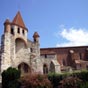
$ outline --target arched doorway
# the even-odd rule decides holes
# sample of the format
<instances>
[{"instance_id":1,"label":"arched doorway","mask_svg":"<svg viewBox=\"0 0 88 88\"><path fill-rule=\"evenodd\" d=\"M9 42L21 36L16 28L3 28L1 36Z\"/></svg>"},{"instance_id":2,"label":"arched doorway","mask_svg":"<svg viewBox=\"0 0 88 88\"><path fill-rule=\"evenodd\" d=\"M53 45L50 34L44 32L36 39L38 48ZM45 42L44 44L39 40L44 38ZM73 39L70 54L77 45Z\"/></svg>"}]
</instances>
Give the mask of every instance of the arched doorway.
<instances>
[{"instance_id":1,"label":"arched doorway","mask_svg":"<svg viewBox=\"0 0 88 88\"><path fill-rule=\"evenodd\" d=\"M45 63L43 66L43 73L46 74L48 73L48 67Z\"/></svg>"},{"instance_id":2,"label":"arched doorway","mask_svg":"<svg viewBox=\"0 0 88 88\"><path fill-rule=\"evenodd\" d=\"M53 62L51 60L50 67L50 72L54 72L55 74L55 66Z\"/></svg>"},{"instance_id":3,"label":"arched doorway","mask_svg":"<svg viewBox=\"0 0 88 88\"><path fill-rule=\"evenodd\" d=\"M18 65L18 69L22 72L20 73L23 74L30 72L30 68L26 63L22 62L22 63Z\"/></svg>"}]
</instances>

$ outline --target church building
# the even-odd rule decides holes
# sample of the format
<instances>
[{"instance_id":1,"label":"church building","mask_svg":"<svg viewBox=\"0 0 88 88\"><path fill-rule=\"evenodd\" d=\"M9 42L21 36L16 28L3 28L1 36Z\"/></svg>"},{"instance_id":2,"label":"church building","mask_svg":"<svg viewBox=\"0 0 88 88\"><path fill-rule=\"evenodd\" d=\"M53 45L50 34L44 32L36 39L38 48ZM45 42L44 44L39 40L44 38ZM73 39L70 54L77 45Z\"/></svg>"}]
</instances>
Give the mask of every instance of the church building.
<instances>
[{"instance_id":1,"label":"church building","mask_svg":"<svg viewBox=\"0 0 88 88\"><path fill-rule=\"evenodd\" d=\"M65 47L47 48L41 48L40 50L40 44L39 39L40 37L38 33L36 31L33 35L33 40L28 39L28 30L25 25L21 16L20 12L18 11L16 15L12 21L11 22L8 18L4 23L4 31L1 37L0 57L0 73L1 73L9 67L13 67L18 69L22 72L20 73L23 74L30 72L34 72L37 73L46 74L50 72L56 73L60 73L64 71L70 71L75 70L88 69L88 46L69 47Z\"/></svg>"},{"instance_id":2,"label":"church building","mask_svg":"<svg viewBox=\"0 0 88 88\"><path fill-rule=\"evenodd\" d=\"M4 32L1 37L1 41L0 56L0 73L7 69L9 67L13 67L19 69L21 71L21 75L22 74L30 72L33 72L45 74L49 72L54 72L59 73L60 71L60 65L58 61L57 60L56 55L53 55L53 58L47 58L47 59L41 56L40 55L40 46L39 37L40 37L38 33L36 31L33 36L33 40L28 39L28 30L25 25L21 16L20 12L18 11L16 15L12 21L11 22L8 18L4 23Z\"/></svg>"}]
</instances>

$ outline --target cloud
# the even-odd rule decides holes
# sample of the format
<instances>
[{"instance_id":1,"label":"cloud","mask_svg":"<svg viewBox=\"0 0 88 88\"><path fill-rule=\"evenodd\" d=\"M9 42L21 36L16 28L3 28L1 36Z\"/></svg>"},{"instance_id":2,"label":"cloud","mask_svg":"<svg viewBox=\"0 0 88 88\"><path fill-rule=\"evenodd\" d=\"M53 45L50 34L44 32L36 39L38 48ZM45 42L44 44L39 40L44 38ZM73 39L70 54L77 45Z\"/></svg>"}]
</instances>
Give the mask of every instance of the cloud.
<instances>
[{"instance_id":1,"label":"cloud","mask_svg":"<svg viewBox=\"0 0 88 88\"><path fill-rule=\"evenodd\" d=\"M64 39L68 41L69 42L64 42L63 40L63 42L56 45L57 46L77 46L88 45L88 33L87 29L82 28L78 28L78 29L73 27L68 29L64 27L62 27L62 31L58 33L58 37L59 36Z\"/></svg>"}]
</instances>

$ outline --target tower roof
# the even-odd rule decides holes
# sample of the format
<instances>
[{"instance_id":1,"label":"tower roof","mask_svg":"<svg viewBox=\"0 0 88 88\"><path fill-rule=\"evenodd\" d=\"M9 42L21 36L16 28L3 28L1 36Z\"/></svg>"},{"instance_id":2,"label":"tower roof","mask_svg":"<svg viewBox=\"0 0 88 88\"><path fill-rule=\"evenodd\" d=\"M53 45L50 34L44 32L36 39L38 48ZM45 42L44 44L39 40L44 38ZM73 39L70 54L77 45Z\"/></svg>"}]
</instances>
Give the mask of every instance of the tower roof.
<instances>
[{"instance_id":1,"label":"tower roof","mask_svg":"<svg viewBox=\"0 0 88 88\"><path fill-rule=\"evenodd\" d=\"M12 22L12 23L22 27L25 28L26 28L22 18L20 12L18 10L18 12L14 18Z\"/></svg>"},{"instance_id":2,"label":"tower roof","mask_svg":"<svg viewBox=\"0 0 88 88\"><path fill-rule=\"evenodd\" d=\"M35 38L40 37L38 33L36 31L33 36Z\"/></svg>"},{"instance_id":3,"label":"tower roof","mask_svg":"<svg viewBox=\"0 0 88 88\"><path fill-rule=\"evenodd\" d=\"M5 24L10 23L9 19L6 19L4 23Z\"/></svg>"}]
</instances>

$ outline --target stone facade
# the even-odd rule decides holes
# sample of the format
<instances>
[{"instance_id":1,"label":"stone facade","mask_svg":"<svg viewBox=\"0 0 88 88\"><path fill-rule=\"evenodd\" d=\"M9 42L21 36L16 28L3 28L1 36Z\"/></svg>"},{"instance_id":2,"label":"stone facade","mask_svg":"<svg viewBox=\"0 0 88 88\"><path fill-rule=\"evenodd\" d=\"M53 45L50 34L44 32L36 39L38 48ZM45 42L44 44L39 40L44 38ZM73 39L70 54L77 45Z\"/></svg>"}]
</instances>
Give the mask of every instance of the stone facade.
<instances>
[{"instance_id":1,"label":"stone facade","mask_svg":"<svg viewBox=\"0 0 88 88\"><path fill-rule=\"evenodd\" d=\"M62 71L72 71L72 69L88 69L88 46L72 47L68 47L50 48L41 48L40 50L40 46L39 37L40 37L36 31L33 36L33 40L30 40L27 38L28 30L25 25L20 14L20 12L18 12L14 18L12 22L11 22L7 19L4 23L4 32L1 37L0 57L0 73L7 69L9 67L14 67L20 70L22 74L30 72L41 73L47 74L49 72L60 73Z\"/></svg>"},{"instance_id":2,"label":"stone facade","mask_svg":"<svg viewBox=\"0 0 88 88\"><path fill-rule=\"evenodd\" d=\"M20 70L22 74L30 72L41 73L48 74L46 73L51 72L60 73L62 71L71 71L73 69L88 69L88 46L72 47L68 47L50 48L41 48L40 50L40 46L39 37L40 37L36 31L33 36L33 40L30 40L27 38L28 30L25 25L20 14L20 12L18 12L14 18L12 22L11 22L7 19L4 23L4 32L1 37L0 57L0 72L2 72L8 68L9 67L14 67Z\"/></svg>"},{"instance_id":3,"label":"stone facade","mask_svg":"<svg viewBox=\"0 0 88 88\"><path fill-rule=\"evenodd\" d=\"M33 41L32 41L27 38L28 30L25 26L25 25L20 14L20 12L18 12L14 18L12 22L11 22L7 19L4 23L4 32L1 38L1 42L0 59L0 71L2 72L8 68L9 67L14 67L20 70L21 70L22 74L24 73L33 72L45 73L45 74L51 71L59 73L60 71L60 66L58 62L57 64L56 56L54 55L53 57L46 59L44 57L40 56L40 49L39 36L37 32L34 33L33 37ZM51 70L52 69L54 70Z\"/></svg>"}]
</instances>

